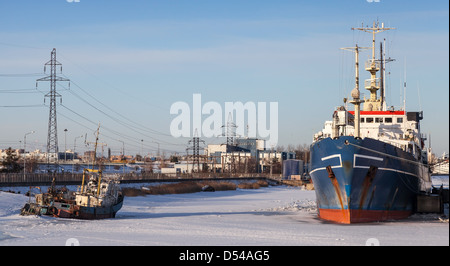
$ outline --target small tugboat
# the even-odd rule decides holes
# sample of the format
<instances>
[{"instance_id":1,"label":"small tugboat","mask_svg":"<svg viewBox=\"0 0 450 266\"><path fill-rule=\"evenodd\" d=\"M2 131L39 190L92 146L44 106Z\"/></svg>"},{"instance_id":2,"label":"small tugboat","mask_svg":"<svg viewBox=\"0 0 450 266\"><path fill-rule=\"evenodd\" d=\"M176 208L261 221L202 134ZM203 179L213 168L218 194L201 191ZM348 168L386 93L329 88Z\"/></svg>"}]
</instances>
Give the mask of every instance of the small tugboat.
<instances>
[{"instance_id":1,"label":"small tugboat","mask_svg":"<svg viewBox=\"0 0 450 266\"><path fill-rule=\"evenodd\" d=\"M114 218L116 214L121 208L123 204L124 197L121 191L120 185L118 180L113 178L102 178L102 170L90 169L84 169L81 187L78 191L69 191L66 187L60 188L56 188L55 183L55 179L53 179L52 184L47 193L40 193L35 195L35 201L33 204L30 199L21 210L21 215L45 215L63 218L88 219L97 219ZM98 139L98 130L97 132L97 141Z\"/></svg>"},{"instance_id":2,"label":"small tugboat","mask_svg":"<svg viewBox=\"0 0 450 266\"><path fill-rule=\"evenodd\" d=\"M63 218L88 219L97 219L114 218L116 214L122 207L124 198L121 192L118 180L102 178L101 170L85 169L83 176L83 182L80 191L70 191L65 187L59 189L55 187L53 182L47 193L35 194L35 203L29 202L21 209L21 215L45 215ZM86 174L91 174L88 183L84 186L84 181L86 178Z\"/></svg>"}]
</instances>

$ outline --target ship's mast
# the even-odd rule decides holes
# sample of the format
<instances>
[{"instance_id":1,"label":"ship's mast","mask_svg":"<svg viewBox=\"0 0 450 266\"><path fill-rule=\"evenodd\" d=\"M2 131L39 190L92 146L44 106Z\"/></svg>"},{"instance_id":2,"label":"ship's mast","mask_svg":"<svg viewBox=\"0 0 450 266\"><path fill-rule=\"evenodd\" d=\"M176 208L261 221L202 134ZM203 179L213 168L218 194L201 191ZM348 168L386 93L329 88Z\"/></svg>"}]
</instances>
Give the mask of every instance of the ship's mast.
<instances>
[{"instance_id":1,"label":"ship's mast","mask_svg":"<svg viewBox=\"0 0 450 266\"><path fill-rule=\"evenodd\" d=\"M351 95L353 99L353 100L349 102L355 105L355 123L354 121L355 128L355 132L354 134L355 138L360 138L360 104L364 102L365 101L360 99L359 82L359 51L363 49L371 49L367 47L358 47L358 45L355 45L355 47L351 47L343 48L340 49L353 51L355 54L355 88L352 90Z\"/></svg>"},{"instance_id":2,"label":"ship's mast","mask_svg":"<svg viewBox=\"0 0 450 266\"><path fill-rule=\"evenodd\" d=\"M381 23L381 28L378 22L374 22L372 27L351 28L354 30L358 30L370 33L372 33L372 58L366 62L365 69L371 73L371 79L365 81L365 88L370 91L370 99L366 100L366 104L364 106L364 111L382 110L381 99L377 99L377 92L380 88L380 79L376 79L376 74L380 69L380 62L375 59L375 50L376 34L389 30L396 29L394 28L385 28L383 23Z\"/></svg>"},{"instance_id":3,"label":"ship's mast","mask_svg":"<svg viewBox=\"0 0 450 266\"><path fill-rule=\"evenodd\" d=\"M380 41L380 57L381 69L380 76L381 84L380 82L381 87L380 94L381 107L381 111L385 111L387 110L386 97L386 69L386 64L395 61L395 59L391 59L390 57L386 59L386 39L384 39L384 44ZM384 46L384 50L383 47L383 45Z\"/></svg>"},{"instance_id":4,"label":"ship's mast","mask_svg":"<svg viewBox=\"0 0 450 266\"><path fill-rule=\"evenodd\" d=\"M96 132L96 137L94 151L93 169L94 169L96 161L96 157L97 147L99 135L100 124L99 122L98 128Z\"/></svg>"},{"instance_id":5,"label":"ship's mast","mask_svg":"<svg viewBox=\"0 0 450 266\"><path fill-rule=\"evenodd\" d=\"M380 61L381 65L380 80L380 98L381 104L380 102L380 107L382 111L385 111L386 107L385 102L385 70L384 72L385 67L384 62L383 45L380 41Z\"/></svg>"}]
</instances>

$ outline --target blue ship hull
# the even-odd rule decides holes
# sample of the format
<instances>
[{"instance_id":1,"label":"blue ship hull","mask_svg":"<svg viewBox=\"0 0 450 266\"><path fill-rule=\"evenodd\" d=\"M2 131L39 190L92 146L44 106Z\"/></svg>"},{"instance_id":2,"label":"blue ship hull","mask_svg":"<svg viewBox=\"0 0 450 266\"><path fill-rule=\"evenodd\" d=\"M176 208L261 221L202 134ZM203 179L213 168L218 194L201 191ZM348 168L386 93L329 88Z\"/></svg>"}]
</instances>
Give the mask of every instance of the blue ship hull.
<instances>
[{"instance_id":1,"label":"blue ship hull","mask_svg":"<svg viewBox=\"0 0 450 266\"><path fill-rule=\"evenodd\" d=\"M419 165L411 154L387 143L370 138L358 139L350 136L334 139L326 138L311 145L311 169L310 173L315 189L319 214L321 219L348 224L362 222L370 222L406 218L412 214L415 208L416 196L419 192L421 175Z\"/></svg>"}]
</instances>

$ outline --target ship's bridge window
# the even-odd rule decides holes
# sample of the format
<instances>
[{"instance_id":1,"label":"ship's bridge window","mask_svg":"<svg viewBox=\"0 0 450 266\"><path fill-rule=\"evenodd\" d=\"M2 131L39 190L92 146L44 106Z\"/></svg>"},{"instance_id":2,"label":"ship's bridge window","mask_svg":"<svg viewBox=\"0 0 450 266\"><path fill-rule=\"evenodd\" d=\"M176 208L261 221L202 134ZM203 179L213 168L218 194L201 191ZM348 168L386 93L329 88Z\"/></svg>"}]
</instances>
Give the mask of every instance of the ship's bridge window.
<instances>
[{"instance_id":1,"label":"ship's bridge window","mask_svg":"<svg viewBox=\"0 0 450 266\"><path fill-rule=\"evenodd\" d=\"M385 123L392 123L392 118L390 117L386 117L385 119Z\"/></svg>"},{"instance_id":2,"label":"ship's bridge window","mask_svg":"<svg viewBox=\"0 0 450 266\"><path fill-rule=\"evenodd\" d=\"M361 118L361 123L364 123L365 122L365 118Z\"/></svg>"},{"instance_id":3,"label":"ship's bridge window","mask_svg":"<svg viewBox=\"0 0 450 266\"><path fill-rule=\"evenodd\" d=\"M381 117L376 117L375 119L375 123L383 123L383 118Z\"/></svg>"},{"instance_id":4,"label":"ship's bridge window","mask_svg":"<svg viewBox=\"0 0 450 266\"><path fill-rule=\"evenodd\" d=\"M397 123L403 123L403 119L404 118L401 117L397 118Z\"/></svg>"},{"instance_id":5,"label":"ship's bridge window","mask_svg":"<svg viewBox=\"0 0 450 266\"><path fill-rule=\"evenodd\" d=\"M375 120L371 117L367 117L369 118L366 118L366 122L369 123L373 123L374 121Z\"/></svg>"}]
</instances>

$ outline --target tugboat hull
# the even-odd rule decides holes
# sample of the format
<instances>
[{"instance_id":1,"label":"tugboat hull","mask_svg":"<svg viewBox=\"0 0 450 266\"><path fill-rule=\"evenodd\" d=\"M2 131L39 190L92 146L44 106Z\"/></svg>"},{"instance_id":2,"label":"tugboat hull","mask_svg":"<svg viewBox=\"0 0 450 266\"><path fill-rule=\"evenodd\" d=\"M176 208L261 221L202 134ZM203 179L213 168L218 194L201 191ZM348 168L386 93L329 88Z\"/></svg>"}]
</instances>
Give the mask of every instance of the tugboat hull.
<instances>
[{"instance_id":1,"label":"tugboat hull","mask_svg":"<svg viewBox=\"0 0 450 266\"><path fill-rule=\"evenodd\" d=\"M67 207L59 206L61 207L56 207L56 211L52 214L54 217L65 218L85 219L87 220L102 219L115 218L116 213L120 210L123 204L123 198L124 197L120 196L117 203L114 205L106 207L97 206L95 207L90 207L75 205L71 205Z\"/></svg>"},{"instance_id":2,"label":"tugboat hull","mask_svg":"<svg viewBox=\"0 0 450 266\"><path fill-rule=\"evenodd\" d=\"M105 207L98 206L94 207L88 207L84 206L76 205L72 203L64 202L54 202L53 205L49 206L44 205L42 206L36 203L28 203L22 208L21 213L23 215L45 215L60 218L83 219L89 220L115 218L116 213L122 208L124 196L119 196L117 203L111 206Z\"/></svg>"}]
</instances>

